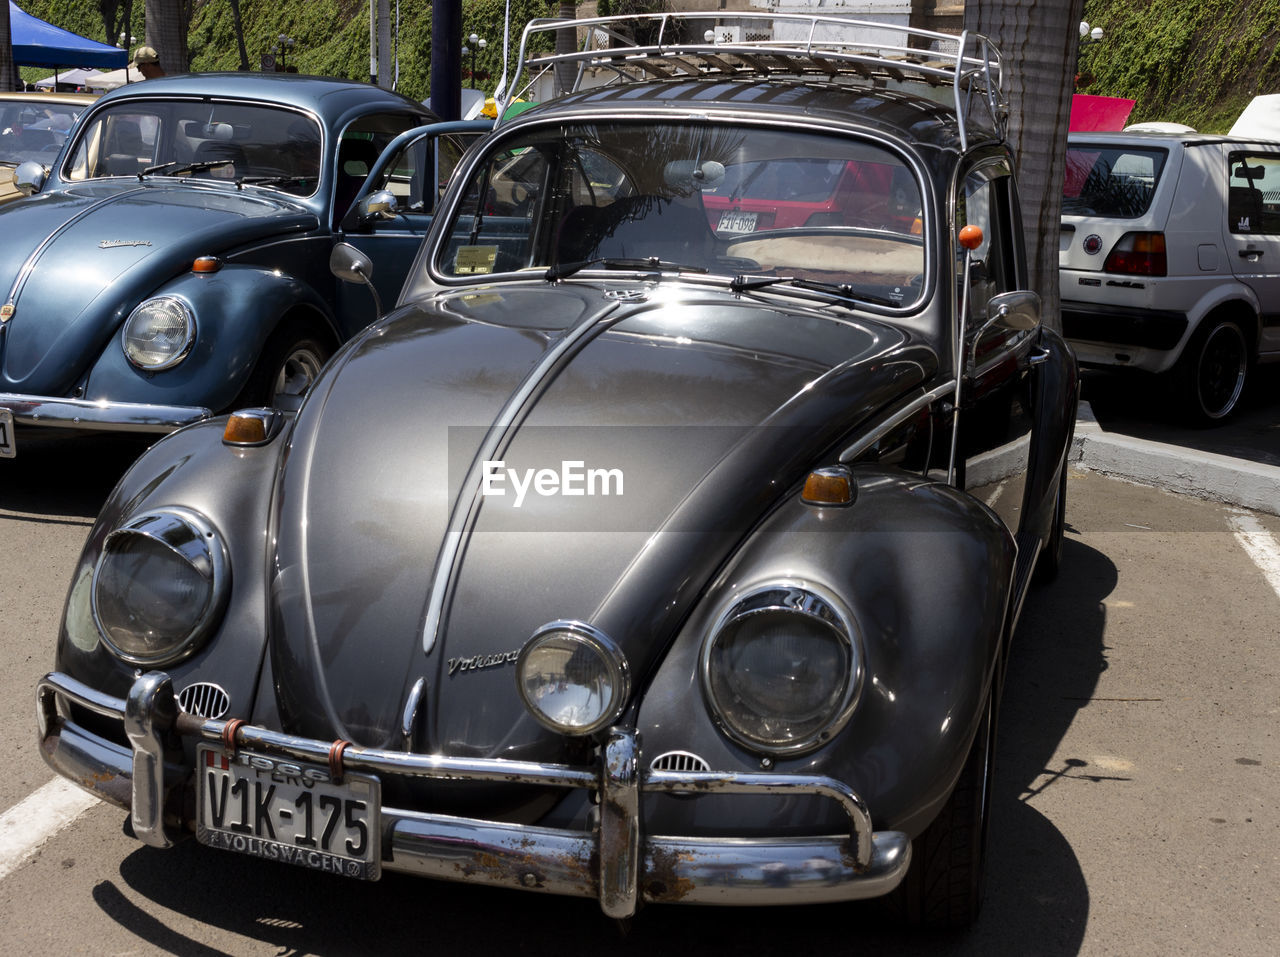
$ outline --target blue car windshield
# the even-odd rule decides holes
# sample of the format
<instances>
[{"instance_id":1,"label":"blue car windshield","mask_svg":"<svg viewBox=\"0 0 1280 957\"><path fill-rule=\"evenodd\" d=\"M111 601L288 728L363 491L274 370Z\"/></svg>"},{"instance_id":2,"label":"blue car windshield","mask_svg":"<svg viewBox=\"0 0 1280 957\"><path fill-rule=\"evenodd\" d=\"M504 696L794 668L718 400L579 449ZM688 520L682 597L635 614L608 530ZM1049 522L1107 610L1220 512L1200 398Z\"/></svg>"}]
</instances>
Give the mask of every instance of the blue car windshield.
<instances>
[{"instance_id":1,"label":"blue car windshield","mask_svg":"<svg viewBox=\"0 0 1280 957\"><path fill-rule=\"evenodd\" d=\"M321 161L321 132L318 123L309 116L272 105L172 100L133 99L123 100L97 112L79 133L62 173L64 180L79 181L113 176L160 175L259 182L303 196L316 192Z\"/></svg>"},{"instance_id":2,"label":"blue car windshield","mask_svg":"<svg viewBox=\"0 0 1280 957\"><path fill-rule=\"evenodd\" d=\"M621 121L533 128L515 137L498 138L475 166L433 265L447 279L542 269L562 277L591 267L622 268L628 263L655 261L714 276L790 279L839 287L855 298L906 308L919 300L926 263L920 182L900 154L867 140L761 127Z\"/></svg>"}]
</instances>

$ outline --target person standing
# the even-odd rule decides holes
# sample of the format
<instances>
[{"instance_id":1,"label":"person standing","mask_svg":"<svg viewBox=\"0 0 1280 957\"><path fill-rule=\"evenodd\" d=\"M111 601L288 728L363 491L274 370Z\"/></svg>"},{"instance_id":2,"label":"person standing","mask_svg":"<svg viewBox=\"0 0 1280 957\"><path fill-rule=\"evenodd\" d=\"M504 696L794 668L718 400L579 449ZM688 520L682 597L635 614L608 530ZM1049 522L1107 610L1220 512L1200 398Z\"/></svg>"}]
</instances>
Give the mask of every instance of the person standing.
<instances>
[{"instance_id":1,"label":"person standing","mask_svg":"<svg viewBox=\"0 0 1280 957\"><path fill-rule=\"evenodd\" d=\"M166 75L160 64L158 54L154 48L147 46L141 46L136 50L133 60L128 66L136 70L146 79L161 77Z\"/></svg>"}]
</instances>

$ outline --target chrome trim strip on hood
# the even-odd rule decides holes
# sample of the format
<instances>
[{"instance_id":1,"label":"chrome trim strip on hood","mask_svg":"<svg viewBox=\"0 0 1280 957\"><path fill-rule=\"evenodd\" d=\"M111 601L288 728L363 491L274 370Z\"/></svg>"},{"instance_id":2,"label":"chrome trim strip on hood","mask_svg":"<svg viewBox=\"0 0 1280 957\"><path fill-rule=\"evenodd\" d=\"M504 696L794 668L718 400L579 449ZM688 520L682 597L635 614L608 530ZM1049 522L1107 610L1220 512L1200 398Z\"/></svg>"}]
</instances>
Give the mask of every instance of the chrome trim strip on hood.
<instances>
[{"instance_id":1,"label":"chrome trim strip on hood","mask_svg":"<svg viewBox=\"0 0 1280 957\"><path fill-rule=\"evenodd\" d=\"M546 390L564 365L596 336L623 317L613 315L619 308L618 302L603 311L590 315L565 332L534 366L507 400L490 427L463 480L437 558L422 632L423 652L430 655L439 637L454 582L459 555L465 536L474 525L480 501L484 462L499 458L533 405Z\"/></svg>"},{"instance_id":2,"label":"chrome trim strip on hood","mask_svg":"<svg viewBox=\"0 0 1280 957\"><path fill-rule=\"evenodd\" d=\"M94 212L122 197L145 191L146 187L141 186L113 194L89 205L54 229L49 234L30 255L19 270L10 289L6 304L16 305L17 298L39 259L47 248L66 231Z\"/></svg>"}]
</instances>

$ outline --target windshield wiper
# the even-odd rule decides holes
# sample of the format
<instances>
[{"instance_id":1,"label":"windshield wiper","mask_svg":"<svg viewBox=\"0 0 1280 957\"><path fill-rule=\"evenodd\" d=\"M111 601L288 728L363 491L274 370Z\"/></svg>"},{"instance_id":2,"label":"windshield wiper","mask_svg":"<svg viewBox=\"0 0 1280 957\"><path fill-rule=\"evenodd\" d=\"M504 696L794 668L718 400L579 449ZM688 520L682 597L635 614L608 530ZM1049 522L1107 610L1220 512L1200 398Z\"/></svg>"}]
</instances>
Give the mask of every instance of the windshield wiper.
<instances>
[{"instance_id":1,"label":"windshield wiper","mask_svg":"<svg viewBox=\"0 0 1280 957\"><path fill-rule=\"evenodd\" d=\"M902 304L888 298L857 291L850 284L820 281L786 276L751 276L740 274L734 277L730 284L731 291L739 292L750 291L778 284L786 284L796 288L828 294L848 302L861 302L889 306L898 306Z\"/></svg>"},{"instance_id":2,"label":"windshield wiper","mask_svg":"<svg viewBox=\"0 0 1280 957\"><path fill-rule=\"evenodd\" d=\"M548 268L545 274L545 279L552 282L569 277L584 269L595 266L607 269L635 269L655 271L670 271L700 273L708 273L708 268L694 266L663 260L657 257L635 258L619 258L601 257L580 261L556 264Z\"/></svg>"},{"instance_id":3,"label":"windshield wiper","mask_svg":"<svg viewBox=\"0 0 1280 957\"><path fill-rule=\"evenodd\" d=\"M317 176L287 175L260 175L258 176L244 176L236 180L237 185L273 185L306 184L316 180Z\"/></svg>"},{"instance_id":4,"label":"windshield wiper","mask_svg":"<svg viewBox=\"0 0 1280 957\"><path fill-rule=\"evenodd\" d=\"M140 181L143 177L163 172L168 175L175 176L203 171L233 163L231 159L196 162L181 164L174 162L169 162L149 167L141 171L137 174Z\"/></svg>"}]
</instances>

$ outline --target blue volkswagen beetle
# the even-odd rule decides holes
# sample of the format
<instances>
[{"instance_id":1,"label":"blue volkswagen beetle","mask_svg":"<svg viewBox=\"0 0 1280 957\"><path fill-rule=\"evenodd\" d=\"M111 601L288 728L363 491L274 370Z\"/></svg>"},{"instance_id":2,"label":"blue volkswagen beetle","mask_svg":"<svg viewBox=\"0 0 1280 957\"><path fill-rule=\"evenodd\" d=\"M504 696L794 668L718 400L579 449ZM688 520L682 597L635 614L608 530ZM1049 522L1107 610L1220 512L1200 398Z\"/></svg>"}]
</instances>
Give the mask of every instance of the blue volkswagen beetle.
<instances>
[{"instance_id":1,"label":"blue volkswagen beetle","mask_svg":"<svg viewBox=\"0 0 1280 957\"><path fill-rule=\"evenodd\" d=\"M466 144L461 125L437 124L424 105L365 83L294 75L204 74L149 80L109 93L83 114L52 167L25 162L14 178L27 197L0 210L0 456L13 457L25 429L166 432L232 407L276 401L279 395L302 394L336 347L375 318L375 300L336 281L327 269L330 249L340 238L361 247L379 261L378 292L394 300L439 196Z\"/></svg>"}]
</instances>

